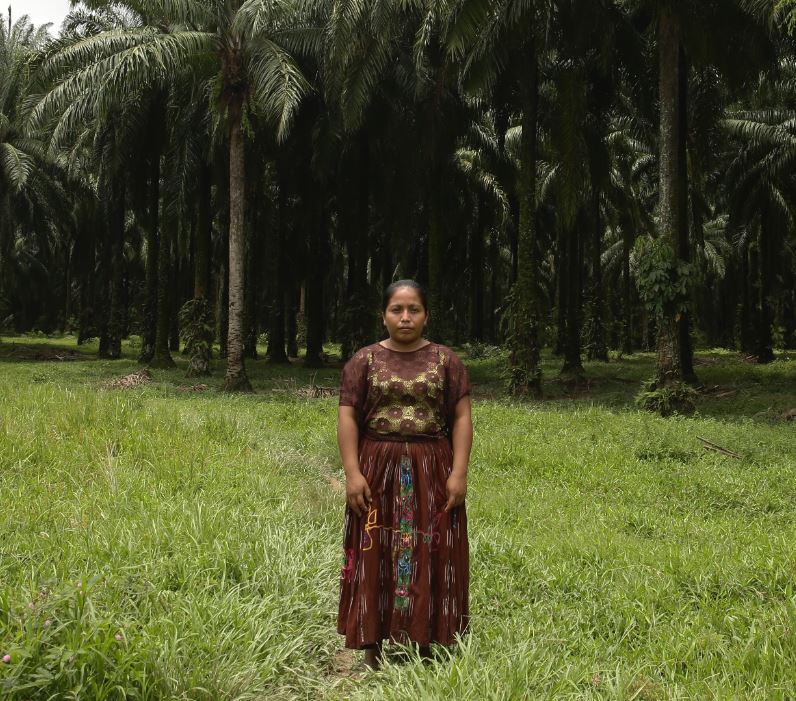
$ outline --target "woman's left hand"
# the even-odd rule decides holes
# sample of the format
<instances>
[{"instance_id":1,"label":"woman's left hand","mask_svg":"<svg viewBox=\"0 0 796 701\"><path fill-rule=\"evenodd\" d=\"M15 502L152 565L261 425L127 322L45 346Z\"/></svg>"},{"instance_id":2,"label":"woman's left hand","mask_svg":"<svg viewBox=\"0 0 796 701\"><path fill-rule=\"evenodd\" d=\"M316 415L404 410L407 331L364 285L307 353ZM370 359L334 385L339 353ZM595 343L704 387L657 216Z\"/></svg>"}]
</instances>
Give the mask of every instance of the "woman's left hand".
<instances>
[{"instance_id":1,"label":"woman's left hand","mask_svg":"<svg viewBox=\"0 0 796 701\"><path fill-rule=\"evenodd\" d=\"M467 479L466 475L461 475L453 472L448 478L446 483L447 501L444 511L448 512L453 508L457 507L464 503L467 490Z\"/></svg>"}]
</instances>

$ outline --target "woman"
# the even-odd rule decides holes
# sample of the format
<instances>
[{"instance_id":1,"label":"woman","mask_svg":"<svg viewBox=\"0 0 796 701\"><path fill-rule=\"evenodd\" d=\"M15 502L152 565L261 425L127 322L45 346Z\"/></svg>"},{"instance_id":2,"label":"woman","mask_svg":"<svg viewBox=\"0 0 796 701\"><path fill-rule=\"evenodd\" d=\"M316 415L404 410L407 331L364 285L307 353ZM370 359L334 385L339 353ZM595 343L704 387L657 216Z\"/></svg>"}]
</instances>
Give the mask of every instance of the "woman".
<instances>
[{"instance_id":1,"label":"woman","mask_svg":"<svg viewBox=\"0 0 796 701\"><path fill-rule=\"evenodd\" d=\"M425 295L418 283L404 279L389 286L384 295L383 321L390 338L360 349L346 365L342 373L338 420L338 443L346 477L347 504L338 624L338 632L344 635L346 647L365 650L365 665L377 667L383 639L414 643L423 650L433 643L449 645L468 628L469 559L465 505L467 471L472 439L470 385L465 367L450 349L422 338L429 317Z\"/></svg>"}]
</instances>

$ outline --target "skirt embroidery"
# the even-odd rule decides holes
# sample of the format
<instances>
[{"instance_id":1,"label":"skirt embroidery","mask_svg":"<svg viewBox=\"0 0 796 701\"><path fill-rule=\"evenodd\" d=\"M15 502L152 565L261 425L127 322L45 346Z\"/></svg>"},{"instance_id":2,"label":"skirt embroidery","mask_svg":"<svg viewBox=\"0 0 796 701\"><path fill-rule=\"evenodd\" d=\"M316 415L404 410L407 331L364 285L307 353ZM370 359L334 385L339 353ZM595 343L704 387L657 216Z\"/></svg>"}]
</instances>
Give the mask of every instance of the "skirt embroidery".
<instances>
[{"instance_id":1,"label":"skirt embroidery","mask_svg":"<svg viewBox=\"0 0 796 701\"><path fill-rule=\"evenodd\" d=\"M403 455L400 462L400 480L398 544L395 571L395 589L394 608L401 611L409 609L409 587L411 582L414 527L414 509L413 502L414 490L411 459L408 455Z\"/></svg>"},{"instance_id":2,"label":"skirt embroidery","mask_svg":"<svg viewBox=\"0 0 796 701\"><path fill-rule=\"evenodd\" d=\"M446 498L445 485L451 470L452 454L450 443L445 440L418 442L379 441L365 437L360 446L360 466L373 494L367 513L359 517L348 507L346 514L340 572L340 593L337 630L346 637L346 647L357 649L388 639L425 645L433 643L451 645L468 630L468 575L469 565L466 512L464 505L445 513L443 508Z\"/></svg>"}]
</instances>

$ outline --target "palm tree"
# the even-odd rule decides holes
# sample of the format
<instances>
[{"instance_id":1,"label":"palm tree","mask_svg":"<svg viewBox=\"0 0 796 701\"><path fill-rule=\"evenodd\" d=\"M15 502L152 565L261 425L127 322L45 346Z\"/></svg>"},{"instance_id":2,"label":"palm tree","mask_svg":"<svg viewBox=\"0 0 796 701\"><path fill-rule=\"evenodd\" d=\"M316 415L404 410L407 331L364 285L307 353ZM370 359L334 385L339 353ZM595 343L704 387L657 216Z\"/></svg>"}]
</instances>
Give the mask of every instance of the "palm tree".
<instances>
[{"instance_id":1,"label":"palm tree","mask_svg":"<svg viewBox=\"0 0 796 701\"><path fill-rule=\"evenodd\" d=\"M510 330L511 364L510 388L515 394L541 394L541 302L540 298L541 250L536 222L537 192L538 109L539 105L540 61L545 48L546 28L551 17L554 3L536 3L531 0L513 3L504 0L494 3L483 0L463 0L458 4L447 38L448 49L455 56L462 58L465 84L477 93L490 93L496 84L504 66L511 66L510 81L516 85L521 128L519 154L520 168L517 183L518 215L517 229L516 280L512 294Z\"/></svg>"},{"instance_id":2,"label":"palm tree","mask_svg":"<svg viewBox=\"0 0 796 701\"><path fill-rule=\"evenodd\" d=\"M792 262L789 256L776 255L776 251L787 251L786 232L793 232L796 219L796 179L793 174L796 167L796 130L794 126L796 99L793 88L794 65L784 60L774 76L762 75L756 93L747 106L731 108L722 124L730 138L728 151L731 155L726 180L732 228L739 232L738 241L747 272L745 283L750 294L746 319L755 321L749 349L757 355L759 362L768 362L774 359L772 331L775 309L775 286L779 271L785 271Z\"/></svg>"},{"instance_id":3,"label":"palm tree","mask_svg":"<svg viewBox=\"0 0 796 701\"><path fill-rule=\"evenodd\" d=\"M45 64L45 73L58 82L35 109L40 119L50 111L59 112L62 120L80 121L91 103L105 112L129 93L157 86L168 88L172 82L201 84L213 97L212 103L227 135L229 162L229 326L227 341L227 368L224 387L227 391L250 390L243 357L245 168L244 123L249 113L261 114L273 127L279 140L285 137L300 100L310 89L292 57L280 43L297 25L293 8L257 0L200 2L196 0L143 1L134 3L135 9L145 11L156 23L104 31L53 51ZM166 264L162 260L159 267L162 273ZM161 240L161 255L166 247Z\"/></svg>"},{"instance_id":4,"label":"palm tree","mask_svg":"<svg viewBox=\"0 0 796 701\"><path fill-rule=\"evenodd\" d=\"M60 247L69 250L76 230L70 203L70 189L80 187L79 179L70 177L63 163L48 155L43 133L27 128L27 103L38 88L35 76L31 74L30 65L49 39L46 26L35 28L25 15L14 23L0 26L0 320L24 309L25 301L13 294L12 288L22 289L27 273L36 270L44 274ZM39 250L38 259L32 253ZM12 276L18 282L12 285Z\"/></svg>"},{"instance_id":5,"label":"palm tree","mask_svg":"<svg viewBox=\"0 0 796 701\"><path fill-rule=\"evenodd\" d=\"M687 271L689 267L687 133L688 70L694 54L708 59L729 75L745 71L765 54L770 45L762 26L770 17L774 5L767 0L723 0L719 2L686 4L671 1L636 0L629 3L655 19L659 80L659 227L661 239L671 253L669 265L672 270ZM670 298L661 304L657 321L658 343L655 384L660 387L680 385L684 380L695 382L691 357L691 345L688 332L687 293L675 291L685 289L677 274L673 274ZM752 60L741 66L737 60L738 42L747 48L746 56ZM727 36L734 36L732 54L728 49ZM711 32L703 31L710 25Z\"/></svg>"}]
</instances>

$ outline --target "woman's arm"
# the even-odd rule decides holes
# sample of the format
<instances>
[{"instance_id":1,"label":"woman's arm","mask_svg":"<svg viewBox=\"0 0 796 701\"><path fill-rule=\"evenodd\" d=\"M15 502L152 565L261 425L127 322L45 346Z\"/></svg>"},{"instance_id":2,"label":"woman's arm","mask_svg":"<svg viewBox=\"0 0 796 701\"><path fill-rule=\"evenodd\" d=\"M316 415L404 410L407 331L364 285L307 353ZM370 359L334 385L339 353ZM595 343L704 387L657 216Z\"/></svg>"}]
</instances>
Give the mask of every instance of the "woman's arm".
<instances>
[{"instance_id":1,"label":"woman's arm","mask_svg":"<svg viewBox=\"0 0 796 701\"><path fill-rule=\"evenodd\" d=\"M451 473L447 481L446 486L448 499L445 508L446 512L462 504L465 499L467 488L467 474L470 454L472 445L473 431L471 415L471 405L470 396L466 395L460 399L456 405L452 429L453 464Z\"/></svg>"},{"instance_id":2,"label":"woman's arm","mask_svg":"<svg viewBox=\"0 0 796 701\"><path fill-rule=\"evenodd\" d=\"M346 490L347 502L356 515L360 517L367 513L371 498L370 488L366 480L360 471L358 454L359 446L359 430L354 407L342 405L338 410L338 417L337 434L339 450L346 476Z\"/></svg>"}]
</instances>

